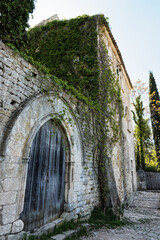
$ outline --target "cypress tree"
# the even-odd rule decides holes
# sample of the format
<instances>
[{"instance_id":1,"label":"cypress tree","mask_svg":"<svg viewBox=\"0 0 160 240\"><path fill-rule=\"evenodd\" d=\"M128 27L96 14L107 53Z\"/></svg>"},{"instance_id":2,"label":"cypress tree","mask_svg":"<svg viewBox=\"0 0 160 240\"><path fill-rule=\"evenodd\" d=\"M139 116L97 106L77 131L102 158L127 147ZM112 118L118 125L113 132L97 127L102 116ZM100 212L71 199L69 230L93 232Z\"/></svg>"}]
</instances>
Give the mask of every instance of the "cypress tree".
<instances>
[{"instance_id":1,"label":"cypress tree","mask_svg":"<svg viewBox=\"0 0 160 240\"><path fill-rule=\"evenodd\" d=\"M135 99L135 103L133 103L135 110L136 111L132 111L133 115L133 119L135 123L135 129L134 133L135 139L135 144L136 158L136 162L137 168L142 167L144 170L145 168L145 161L146 149L148 146L150 142L150 129L148 123L148 119L145 119L144 116L144 110L143 103L141 100L141 96L139 96Z\"/></svg>"},{"instance_id":2,"label":"cypress tree","mask_svg":"<svg viewBox=\"0 0 160 240\"><path fill-rule=\"evenodd\" d=\"M1 40L6 43L12 43L18 47L20 45L27 39L26 28L27 27L28 27L29 14L33 12L34 8L34 1L36 0L0 0L0 40Z\"/></svg>"},{"instance_id":3,"label":"cypress tree","mask_svg":"<svg viewBox=\"0 0 160 240\"><path fill-rule=\"evenodd\" d=\"M155 146L157 156L158 160L158 165L160 168L160 99L159 94L154 77L152 72L150 72L149 79L149 93L150 105L151 119L152 125L153 135Z\"/></svg>"}]
</instances>

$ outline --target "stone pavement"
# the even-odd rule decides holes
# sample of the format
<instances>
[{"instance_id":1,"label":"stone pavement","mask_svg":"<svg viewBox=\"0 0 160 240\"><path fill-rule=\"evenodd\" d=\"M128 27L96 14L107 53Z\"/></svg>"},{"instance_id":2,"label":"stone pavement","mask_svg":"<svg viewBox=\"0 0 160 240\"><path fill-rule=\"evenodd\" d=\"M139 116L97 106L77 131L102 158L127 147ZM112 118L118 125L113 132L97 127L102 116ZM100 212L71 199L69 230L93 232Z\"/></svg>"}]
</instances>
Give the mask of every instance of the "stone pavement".
<instances>
[{"instance_id":1,"label":"stone pavement","mask_svg":"<svg viewBox=\"0 0 160 240\"><path fill-rule=\"evenodd\" d=\"M122 227L118 227L114 229L103 228L101 229L92 231L90 236L88 237L82 237L81 240L134 240L132 239L139 240L160 240L160 209L139 207L130 207L129 209L124 211L124 217L132 223Z\"/></svg>"}]
</instances>

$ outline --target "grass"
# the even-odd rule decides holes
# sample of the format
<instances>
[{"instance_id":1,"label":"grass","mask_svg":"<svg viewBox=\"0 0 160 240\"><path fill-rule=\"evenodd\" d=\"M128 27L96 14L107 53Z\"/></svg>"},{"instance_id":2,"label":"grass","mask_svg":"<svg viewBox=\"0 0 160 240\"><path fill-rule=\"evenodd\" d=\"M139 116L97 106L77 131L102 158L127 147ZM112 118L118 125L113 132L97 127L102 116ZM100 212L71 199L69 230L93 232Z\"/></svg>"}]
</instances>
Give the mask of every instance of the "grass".
<instances>
[{"instance_id":1,"label":"grass","mask_svg":"<svg viewBox=\"0 0 160 240\"><path fill-rule=\"evenodd\" d=\"M128 221L124 219L120 219L116 216L113 213L111 209L109 209L104 213L101 208L97 207L96 206L92 212L90 219L88 221L89 223L94 225L96 229L97 228L100 228L104 226L108 228L115 228L119 226L123 226L130 223Z\"/></svg>"},{"instance_id":2,"label":"grass","mask_svg":"<svg viewBox=\"0 0 160 240\"><path fill-rule=\"evenodd\" d=\"M84 221L92 226L92 229L98 229L102 227L111 228L115 228L119 226L123 226L131 223L123 219L122 220L116 217L113 213L111 209L108 209L104 215L104 213L100 207L95 207L91 214L91 216L88 221ZM88 232L85 226L82 225L83 222L79 220L70 220L72 221L65 222L61 225L57 227L54 228L53 231L45 235L44 234L38 237L39 236L34 236L30 235L27 239L27 237L23 238L23 240L47 240L56 235L61 234L69 230L74 230L78 229L77 233L74 234L70 237L66 238L66 240L76 240L83 236L87 236L88 234Z\"/></svg>"},{"instance_id":3,"label":"grass","mask_svg":"<svg viewBox=\"0 0 160 240\"><path fill-rule=\"evenodd\" d=\"M29 237L25 236L22 240L47 240L51 238L53 236L60 234L69 230L74 230L78 228L79 226L79 230L78 233L77 233L71 238L66 238L69 239L77 239L77 237L83 236L87 234L87 231L85 227L81 226L81 225L83 222L79 220L76 221L72 220L71 221L65 222L59 226L54 228L50 233L41 235L42 236L36 236L30 235Z\"/></svg>"}]
</instances>

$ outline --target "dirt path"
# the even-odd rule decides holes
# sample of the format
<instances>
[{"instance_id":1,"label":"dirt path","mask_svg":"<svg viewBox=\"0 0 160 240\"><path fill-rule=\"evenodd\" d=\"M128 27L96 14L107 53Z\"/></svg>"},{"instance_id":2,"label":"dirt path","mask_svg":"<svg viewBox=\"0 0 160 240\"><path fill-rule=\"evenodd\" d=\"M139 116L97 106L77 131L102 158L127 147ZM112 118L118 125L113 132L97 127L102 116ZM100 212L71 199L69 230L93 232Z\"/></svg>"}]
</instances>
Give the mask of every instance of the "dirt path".
<instances>
[{"instance_id":1,"label":"dirt path","mask_svg":"<svg viewBox=\"0 0 160 240\"><path fill-rule=\"evenodd\" d=\"M141 240L160 240L160 210L148 209L139 209L131 208L133 209L125 210L124 216L133 223L130 224L122 227L118 227L115 229L111 229L103 228L98 230L92 231L91 235L88 237L84 237L80 239L83 240L134 240L132 239Z\"/></svg>"}]
</instances>

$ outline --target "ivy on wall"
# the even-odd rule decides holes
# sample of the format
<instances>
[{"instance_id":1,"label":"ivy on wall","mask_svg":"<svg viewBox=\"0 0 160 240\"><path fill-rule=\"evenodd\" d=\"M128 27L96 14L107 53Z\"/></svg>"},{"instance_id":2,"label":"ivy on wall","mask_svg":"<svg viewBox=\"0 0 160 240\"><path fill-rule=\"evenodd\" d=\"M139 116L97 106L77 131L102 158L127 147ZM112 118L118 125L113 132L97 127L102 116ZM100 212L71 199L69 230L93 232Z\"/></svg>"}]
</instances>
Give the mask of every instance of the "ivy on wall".
<instances>
[{"instance_id":1,"label":"ivy on wall","mask_svg":"<svg viewBox=\"0 0 160 240\"><path fill-rule=\"evenodd\" d=\"M49 23L44 26L38 27L33 28L29 33L29 41L27 45L28 54L34 58L34 60L39 61L49 69L51 74L52 74L63 80L68 82L68 84L73 86L81 92L87 96L91 96L92 99L95 100L98 94L99 86L99 73L97 53L97 19L99 16L83 16L75 19L58 21L58 20Z\"/></svg>"},{"instance_id":2,"label":"ivy on wall","mask_svg":"<svg viewBox=\"0 0 160 240\"><path fill-rule=\"evenodd\" d=\"M28 36L28 42L26 46L21 49L21 55L37 67L40 71L45 73L44 82L48 79L52 79L53 85L49 85L46 90L50 91L55 87L64 89L81 100L77 108L85 126L84 131L86 143L92 145L92 158L97 164L95 170L97 174L99 182L102 207L105 213L109 201L108 198L109 193L108 180L109 180L108 171L111 157L115 144L121 141L121 124L123 109L118 79L116 74L111 70L110 61L103 36L102 26L109 28L108 23L102 14L90 17L86 15L75 19L58 21L58 20L48 23L44 26L34 28L29 31ZM120 213L120 203L117 203L116 215ZM118 194L113 197L118 198ZM48 83L43 85L46 87ZM85 107L83 102L85 102Z\"/></svg>"}]
</instances>

